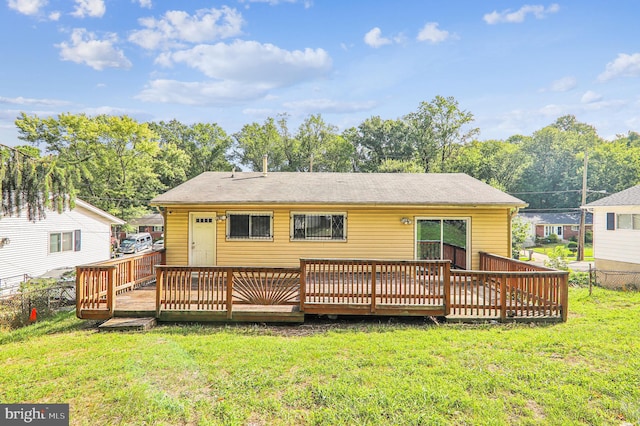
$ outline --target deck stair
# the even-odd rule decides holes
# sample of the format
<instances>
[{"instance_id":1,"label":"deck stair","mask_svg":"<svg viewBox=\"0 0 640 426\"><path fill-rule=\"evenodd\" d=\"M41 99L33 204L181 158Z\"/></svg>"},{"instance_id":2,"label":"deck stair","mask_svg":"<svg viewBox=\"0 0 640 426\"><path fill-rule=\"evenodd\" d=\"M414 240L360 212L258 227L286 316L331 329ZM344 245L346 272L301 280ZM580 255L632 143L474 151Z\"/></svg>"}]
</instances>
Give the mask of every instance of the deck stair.
<instances>
[{"instance_id":1,"label":"deck stair","mask_svg":"<svg viewBox=\"0 0 640 426\"><path fill-rule=\"evenodd\" d=\"M149 317L137 318L116 317L108 320L98 327L100 331L145 331L151 329L157 324L156 318Z\"/></svg>"}]
</instances>

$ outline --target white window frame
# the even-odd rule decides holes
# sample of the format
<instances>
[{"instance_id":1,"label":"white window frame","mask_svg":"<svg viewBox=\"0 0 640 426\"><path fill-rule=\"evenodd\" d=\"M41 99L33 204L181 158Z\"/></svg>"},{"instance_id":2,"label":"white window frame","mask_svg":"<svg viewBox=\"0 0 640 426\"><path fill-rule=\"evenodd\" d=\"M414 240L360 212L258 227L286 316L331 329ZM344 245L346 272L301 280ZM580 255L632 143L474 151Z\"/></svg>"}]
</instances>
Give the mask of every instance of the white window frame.
<instances>
[{"instance_id":1,"label":"white window frame","mask_svg":"<svg viewBox=\"0 0 640 426\"><path fill-rule=\"evenodd\" d=\"M346 211L290 211L290 242L318 242L325 243L329 242L338 243L343 243L347 242L348 228L347 230L348 215ZM342 238L324 238L318 237L310 238L304 237L306 238L295 238L295 224L294 217L298 215L311 216L343 216L343 234Z\"/></svg>"},{"instance_id":2,"label":"white window frame","mask_svg":"<svg viewBox=\"0 0 640 426\"><path fill-rule=\"evenodd\" d=\"M616 218L615 229L618 229L627 231L631 231L640 230L640 214L634 213L617 213ZM620 226L621 220L621 216L625 216L625 220L621 222L629 222L628 226L622 227Z\"/></svg>"},{"instance_id":3,"label":"white window frame","mask_svg":"<svg viewBox=\"0 0 640 426\"><path fill-rule=\"evenodd\" d=\"M225 237L226 241L273 241L274 235L274 218L273 211L258 211L253 210L249 211L229 211L225 212L226 220L226 226ZM251 216L269 216L269 237L255 237L250 235L246 237L230 237L231 227L231 215L247 215L250 217L249 230L249 234L251 231Z\"/></svg>"},{"instance_id":4,"label":"white window frame","mask_svg":"<svg viewBox=\"0 0 640 426\"><path fill-rule=\"evenodd\" d=\"M571 231L576 232L578 232L580 230L580 226L578 225L571 225Z\"/></svg>"},{"instance_id":5,"label":"white window frame","mask_svg":"<svg viewBox=\"0 0 640 426\"><path fill-rule=\"evenodd\" d=\"M48 237L48 253L51 254L63 253L76 251L75 248L75 231L74 230L70 231L63 231L49 232ZM54 234L59 236L59 241L58 250L52 251L51 248L51 238ZM70 248L66 249L64 247L64 237L63 239L64 234L70 234L71 238L70 241Z\"/></svg>"}]
</instances>

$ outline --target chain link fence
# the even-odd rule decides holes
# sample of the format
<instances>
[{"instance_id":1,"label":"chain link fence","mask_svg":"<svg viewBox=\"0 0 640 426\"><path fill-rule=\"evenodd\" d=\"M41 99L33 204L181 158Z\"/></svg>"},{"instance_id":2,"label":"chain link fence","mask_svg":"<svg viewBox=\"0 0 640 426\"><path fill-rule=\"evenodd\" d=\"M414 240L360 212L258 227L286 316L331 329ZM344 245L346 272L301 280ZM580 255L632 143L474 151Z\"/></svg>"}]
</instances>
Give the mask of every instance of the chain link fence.
<instances>
[{"instance_id":1,"label":"chain link fence","mask_svg":"<svg viewBox=\"0 0 640 426\"><path fill-rule=\"evenodd\" d=\"M619 271L595 269L595 281L596 285L606 288L620 290L640 290L640 271Z\"/></svg>"},{"instance_id":2,"label":"chain link fence","mask_svg":"<svg viewBox=\"0 0 640 426\"><path fill-rule=\"evenodd\" d=\"M38 318L49 316L59 309L69 306L75 305L75 283L58 283L54 285L41 288L25 290L19 286L11 291L0 297L0 327L15 328L25 325L29 323L32 310L35 309Z\"/></svg>"}]
</instances>

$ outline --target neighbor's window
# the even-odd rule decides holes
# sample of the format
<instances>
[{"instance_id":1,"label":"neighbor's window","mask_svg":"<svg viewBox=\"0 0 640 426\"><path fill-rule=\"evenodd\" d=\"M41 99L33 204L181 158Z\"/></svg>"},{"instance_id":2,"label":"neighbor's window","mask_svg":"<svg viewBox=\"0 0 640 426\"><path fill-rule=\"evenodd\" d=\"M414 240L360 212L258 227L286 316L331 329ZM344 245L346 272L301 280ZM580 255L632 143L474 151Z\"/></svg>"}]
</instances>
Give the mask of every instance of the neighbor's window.
<instances>
[{"instance_id":1,"label":"neighbor's window","mask_svg":"<svg viewBox=\"0 0 640 426\"><path fill-rule=\"evenodd\" d=\"M617 214L617 229L627 229L640 230L640 214Z\"/></svg>"},{"instance_id":2,"label":"neighbor's window","mask_svg":"<svg viewBox=\"0 0 640 426\"><path fill-rule=\"evenodd\" d=\"M259 213L237 212L227 213L227 239L256 239L269 240L273 238L272 213Z\"/></svg>"},{"instance_id":3,"label":"neighbor's window","mask_svg":"<svg viewBox=\"0 0 640 426\"><path fill-rule=\"evenodd\" d=\"M576 232L580 230L580 226L578 225L572 225L571 228L572 231Z\"/></svg>"},{"instance_id":4,"label":"neighbor's window","mask_svg":"<svg viewBox=\"0 0 640 426\"><path fill-rule=\"evenodd\" d=\"M346 240L345 223L346 225L346 214L342 213L333 213L329 214L323 213L294 213L291 217L291 240Z\"/></svg>"},{"instance_id":5,"label":"neighbor's window","mask_svg":"<svg viewBox=\"0 0 640 426\"><path fill-rule=\"evenodd\" d=\"M75 231L65 232L55 232L49 234L49 252L54 253L70 251L80 251L81 247L81 233L80 229Z\"/></svg>"}]
</instances>

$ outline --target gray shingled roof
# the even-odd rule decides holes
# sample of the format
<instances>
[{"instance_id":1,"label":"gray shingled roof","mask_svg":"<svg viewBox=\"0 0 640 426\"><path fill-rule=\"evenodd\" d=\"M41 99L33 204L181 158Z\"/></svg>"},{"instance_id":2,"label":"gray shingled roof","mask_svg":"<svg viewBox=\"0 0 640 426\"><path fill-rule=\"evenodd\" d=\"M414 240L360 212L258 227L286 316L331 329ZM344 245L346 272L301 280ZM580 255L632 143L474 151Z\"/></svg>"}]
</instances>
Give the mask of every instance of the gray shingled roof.
<instances>
[{"instance_id":1,"label":"gray shingled roof","mask_svg":"<svg viewBox=\"0 0 640 426\"><path fill-rule=\"evenodd\" d=\"M575 213L521 213L518 215L535 224L548 225L579 225L581 215L579 212ZM593 222L593 217L592 213L586 213L585 220L587 225L591 225Z\"/></svg>"},{"instance_id":2,"label":"gray shingled roof","mask_svg":"<svg viewBox=\"0 0 640 426\"><path fill-rule=\"evenodd\" d=\"M601 206L624 206L631 205L640 206L640 184L622 191L600 199L585 205L586 208Z\"/></svg>"},{"instance_id":3,"label":"gray shingled roof","mask_svg":"<svg viewBox=\"0 0 640 426\"><path fill-rule=\"evenodd\" d=\"M180 204L246 204L250 203L295 204L392 204L415 205L476 205L489 206L493 205L523 207L526 203L465 174L347 173L298 173L270 172L266 177L258 172L236 172L234 178L230 172L206 172L153 199L151 203L157 205Z\"/></svg>"}]
</instances>

